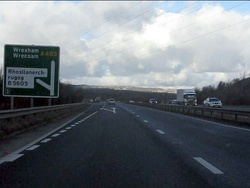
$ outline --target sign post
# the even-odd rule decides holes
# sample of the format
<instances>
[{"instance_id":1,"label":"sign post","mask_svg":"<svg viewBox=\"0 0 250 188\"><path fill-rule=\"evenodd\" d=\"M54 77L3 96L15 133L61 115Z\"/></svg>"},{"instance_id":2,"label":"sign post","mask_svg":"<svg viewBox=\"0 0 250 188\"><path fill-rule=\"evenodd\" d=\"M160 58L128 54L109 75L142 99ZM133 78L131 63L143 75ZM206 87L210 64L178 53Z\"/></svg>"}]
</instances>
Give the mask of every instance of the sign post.
<instances>
[{"instance_id":1,"label":"sign post","mask_svg":"<svg viewBox=\"0 0 250 188\"><path fill-rule=\"evenodd\" d=\"M57 98L59 97L59 74L60 48L55 46L16 45L12 45L6 44L4 48L4 68L3 91L3 95L9 97L16 97Z\"/></svg>"}]
</instances>

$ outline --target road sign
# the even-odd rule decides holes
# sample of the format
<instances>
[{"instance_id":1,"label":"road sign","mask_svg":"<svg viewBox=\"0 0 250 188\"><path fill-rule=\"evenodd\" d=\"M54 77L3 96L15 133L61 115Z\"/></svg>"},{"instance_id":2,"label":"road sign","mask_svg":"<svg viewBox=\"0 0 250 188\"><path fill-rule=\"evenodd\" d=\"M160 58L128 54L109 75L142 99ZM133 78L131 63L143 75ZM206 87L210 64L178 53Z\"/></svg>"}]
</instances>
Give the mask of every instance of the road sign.
<instances>
[{"instance_id":1,"label":"road sign","mask_svg":"<svg viewBox=\"0 0 250 188\"><path fill-rule=\"evenodd\" d=\"M38 97L53 98L57 98L59 95L59 72L60 48L56 46L42 46L28 45L14 45L6 44L4 48L4 69L3 92L4 97L5 96Z\"/></svg>"}]
</instances>

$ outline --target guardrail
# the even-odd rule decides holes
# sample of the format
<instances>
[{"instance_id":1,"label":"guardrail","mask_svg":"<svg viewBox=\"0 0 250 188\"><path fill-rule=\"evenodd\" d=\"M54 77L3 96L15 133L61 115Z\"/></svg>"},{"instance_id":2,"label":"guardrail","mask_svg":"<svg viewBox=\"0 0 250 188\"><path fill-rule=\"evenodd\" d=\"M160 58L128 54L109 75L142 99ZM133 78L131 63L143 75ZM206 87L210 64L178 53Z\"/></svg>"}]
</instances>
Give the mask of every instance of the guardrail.
<instances>
[{"instance_id":1,"label":"guardrail","mask_svg":"<svg viewBox=\"0 0 250 188\"><path fill-rule=\"evenodd\" d=\"M32 114L42 113L47 112L59 110L66 109L70 108L85 105L82 103L72 103L74 104L57 105L41 107L27 108L12 110L8 110L0 111L0 119L5 119L12 118L20 116L24 116Z\"/></svg>"},{"instance_id":2,"label":"guardrail","mask_svg":"<svg viewBox=\"0 0 250 188\"><path fill-rule=\"evenodd\" d=\"M13 134L14 134L25 131L25 130L37 127L49 122L53 120L54 119L69 115L77 111L85 109L90 106L89 105L85 103L74 103L72 104L58 105L39 107L21 109L11 110L0 111L0 140L5 138Z\"/></svg>"},{"instance_id":3,"label":"guardrail","mask_svg":"<svg viewBox=\"0 0 250 188\"><path fill-rule=\"evenodd\" d=\"M167 104L152 104L136 103L136 105L158 109L166 111L179 113L209 118L212 118L221 120L230 121L236 123L244 124L246 125L250 125L250 111L244 110L234 110L219 108L208 107L190 106L179 105Z\"/></svg>"}]
</instances>

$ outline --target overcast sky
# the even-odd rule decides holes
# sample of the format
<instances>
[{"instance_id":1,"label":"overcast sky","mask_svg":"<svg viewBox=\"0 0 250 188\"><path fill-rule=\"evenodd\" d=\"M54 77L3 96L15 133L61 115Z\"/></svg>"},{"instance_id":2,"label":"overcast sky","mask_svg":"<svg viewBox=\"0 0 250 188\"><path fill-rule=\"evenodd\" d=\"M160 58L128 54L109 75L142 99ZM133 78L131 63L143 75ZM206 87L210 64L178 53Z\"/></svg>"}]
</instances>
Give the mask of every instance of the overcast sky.
<instances>
[{"instance_id":1,"label":"overcast sky","mask_svg":"<svg viewBox=\"0 0 250 188\"><path fill-rule=\"evenodd\" d=\"M74 84L107 85L172 88L199 88L210 85L216 86L221 81L227 82L237 78L250 75L250 2L236 1L200 1L157 1L148 2L124 1L89 1L35 2L23 1L19 2L9 1L0 1L0 43L1 47L0 56L0 61L3 66L4 44L10 44L60 46L60 81Z\"/></svg>"}]
</instances>

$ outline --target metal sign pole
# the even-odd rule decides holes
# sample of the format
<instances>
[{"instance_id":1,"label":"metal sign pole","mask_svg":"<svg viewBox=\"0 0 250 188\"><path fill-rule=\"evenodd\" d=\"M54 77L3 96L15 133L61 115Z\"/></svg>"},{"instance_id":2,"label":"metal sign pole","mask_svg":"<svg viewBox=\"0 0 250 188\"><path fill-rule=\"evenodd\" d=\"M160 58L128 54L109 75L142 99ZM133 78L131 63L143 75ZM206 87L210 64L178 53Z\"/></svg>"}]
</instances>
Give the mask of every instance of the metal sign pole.
<instances>
[{"instance_id":1,"label":"metal sign pole","mask_svg":"<svg viewBox=\"0 0 250 188\"><path fill-rule=\"evenodd\" d=\"M11 102L11 110L15 109L14 108L14 97L12 97L10 98Z\"/></svg>"},{"instance_id":2,"label":"metal sign pole","mask_svg":"<svg viewBox=\"0 0 250 188\"><path fill-rule=\"evenodd\" d=\"M31 97L30 100L30 108L33 108L34 106L34 98Z\"/></svg>"}]
</instances>

